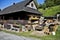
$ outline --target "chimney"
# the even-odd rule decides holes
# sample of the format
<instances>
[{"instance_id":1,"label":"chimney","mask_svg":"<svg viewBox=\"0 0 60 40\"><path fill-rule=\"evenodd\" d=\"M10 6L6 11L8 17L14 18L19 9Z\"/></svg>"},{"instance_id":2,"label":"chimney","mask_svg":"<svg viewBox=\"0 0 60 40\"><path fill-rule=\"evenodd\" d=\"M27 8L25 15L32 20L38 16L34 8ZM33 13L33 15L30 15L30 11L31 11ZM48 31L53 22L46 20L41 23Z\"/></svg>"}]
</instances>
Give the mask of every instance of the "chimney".
<instances>
[{"instance_id":1,"label":"chimney","mask_svg":"<svg viewBox=\"0 0 60 40\"><path fill-rule=\"evenodd\" d=\"M1 12L1 8L0 10Z\"/></svg>"},{"instance_id":2,"label":"chimney","mask_svg":"<svg viewBox=\"0 0 60 40\"><path fill-rule=\"evenodd\" d=\"M12 4L15 5L15 3Z\"/></svg>"}]
</instances>

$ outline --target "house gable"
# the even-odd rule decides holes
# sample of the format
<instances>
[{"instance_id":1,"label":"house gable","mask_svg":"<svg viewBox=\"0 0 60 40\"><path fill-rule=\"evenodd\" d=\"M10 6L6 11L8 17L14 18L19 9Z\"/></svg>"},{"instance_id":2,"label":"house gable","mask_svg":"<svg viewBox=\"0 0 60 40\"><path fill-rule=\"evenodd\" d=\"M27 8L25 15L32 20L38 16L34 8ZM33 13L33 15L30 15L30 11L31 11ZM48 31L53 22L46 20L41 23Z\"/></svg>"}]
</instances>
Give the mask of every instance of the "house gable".
<instances>
[{"instance_id":1,"label":"house gable","mask_svg":"<svg viewBox=\"0 0 60 40\"><path fill-rule=\"evenodd\" d=\"M26 6L34 9L38 9L37 8L35 4L34 1L32 1Z\"/></svg>"}]
</instances>

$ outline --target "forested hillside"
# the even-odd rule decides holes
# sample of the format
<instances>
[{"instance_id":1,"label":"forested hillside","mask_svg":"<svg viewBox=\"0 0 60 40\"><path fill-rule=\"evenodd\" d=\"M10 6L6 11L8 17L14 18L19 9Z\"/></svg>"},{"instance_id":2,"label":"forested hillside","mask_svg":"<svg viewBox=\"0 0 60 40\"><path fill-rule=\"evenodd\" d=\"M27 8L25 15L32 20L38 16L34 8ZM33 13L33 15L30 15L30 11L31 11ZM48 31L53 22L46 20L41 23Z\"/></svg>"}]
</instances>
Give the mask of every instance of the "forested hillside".
<instances>
[{"instance_id":1,"label":"forested hillside","mask_svg":"<svg viewBox=\"0 0 60 40\"><path fill-rule=\"evenodd\" d=\"M38 9L42 14L43 12L43 16L52 16L56 15L57 12L60 12L60 5L56 6L54 6L44 9L46 10L42 9Z\"/></svg>"},{"instance_id":2,"label":"forested hillside","mask_svg":"<svg viewBox=\"0 0 60 40\"><path fill-rule=\"evenodd\" d=\"M59 11L60 13L60 0L44 0L44 3L42 4L38 4L37 7L40 12L43 13L43 16L53 16L57 14ZM36 4L37 4L36 0L35 0Z\"/></svg>"}]
</instances>

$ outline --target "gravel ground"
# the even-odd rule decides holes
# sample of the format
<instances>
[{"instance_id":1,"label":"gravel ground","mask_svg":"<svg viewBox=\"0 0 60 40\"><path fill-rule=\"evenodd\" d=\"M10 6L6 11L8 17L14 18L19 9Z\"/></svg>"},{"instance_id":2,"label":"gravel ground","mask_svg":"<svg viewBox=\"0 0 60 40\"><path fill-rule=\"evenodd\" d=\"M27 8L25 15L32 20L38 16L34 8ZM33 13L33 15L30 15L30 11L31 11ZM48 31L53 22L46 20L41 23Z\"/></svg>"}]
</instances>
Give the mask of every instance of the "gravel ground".
<instances>
[{"instance_id":1,"label":"gravel ground","mask_svg":"<svg viewBox=\"0 0 60 40\"><path fill-rule=\"evenodd\" d=\"M0 40L37 40L37 39L24 37L11 34L3 32L0 32Z\"/></svg>"}]
</instances>

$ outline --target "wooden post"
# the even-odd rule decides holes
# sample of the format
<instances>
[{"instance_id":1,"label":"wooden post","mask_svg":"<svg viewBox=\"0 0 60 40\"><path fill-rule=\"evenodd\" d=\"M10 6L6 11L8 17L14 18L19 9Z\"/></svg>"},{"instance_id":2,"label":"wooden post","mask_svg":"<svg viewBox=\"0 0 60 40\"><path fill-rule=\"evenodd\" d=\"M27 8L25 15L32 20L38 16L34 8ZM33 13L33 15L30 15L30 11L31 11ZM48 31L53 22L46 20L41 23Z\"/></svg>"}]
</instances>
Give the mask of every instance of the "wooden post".
<instances>
[{"instance_id":1,"label":"wooden post","mask_svg":"<svg viewBox=\"0 0 60 40\"><path fill-rule=\"evenodd\" d=\"M18 17L18 20L20 20L20 17Z\"/></svg>"},{"instance_id":2,"label":"wooden post","mask_svg":"<svg viewBox=\"0 0 60 40\"><path fill-rule=\"evenodd\" d=\"M0 19L1 21L1 17L0 15Z\"/></svg>"},{"instance_id":3,"label":"wooden post","mask_svg":"<svg viewBox=\"0 0 60 40\"><path fill-rule=\"evenodd\" d=\"M31 23L30 22L31 29L32 31L32 24L31 20L31 16L30 14L29 20Z\"/></svg>"},{"instance_id":4,"label":"wooden post","mask_svg":"<svg viewBox=\"0 0 60 40\"><path fill-rule=\"evenodd\" d=\"M3 18L2 19L4 20L4 16L2 16Z\"/></svg>"}]
</instances>

